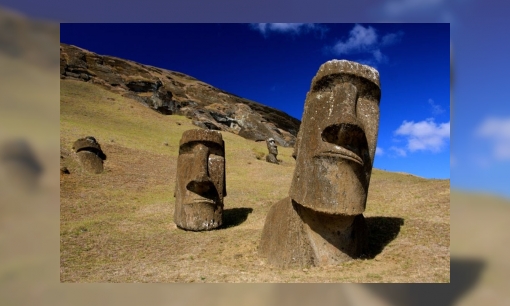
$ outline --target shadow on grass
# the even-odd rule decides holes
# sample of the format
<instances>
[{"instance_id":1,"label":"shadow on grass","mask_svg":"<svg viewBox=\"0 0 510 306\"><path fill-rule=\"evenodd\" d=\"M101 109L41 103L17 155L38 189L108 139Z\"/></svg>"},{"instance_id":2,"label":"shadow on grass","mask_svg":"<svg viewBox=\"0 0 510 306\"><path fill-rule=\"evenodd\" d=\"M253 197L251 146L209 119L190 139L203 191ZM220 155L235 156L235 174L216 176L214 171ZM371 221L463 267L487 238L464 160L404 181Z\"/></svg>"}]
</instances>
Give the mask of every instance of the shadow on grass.
<instances>
[{"instance_id":1,"label":"shadow on grass","mask_svg":"<svg viewBox=\"0 0 510 306\"><path fill-rule=\"evenodd\" d=\"M223 225L220 227L223 229L232 227L237 226L243 223L247 218L250 213L252 213L253 209L251 208L233 208L229 209L225 209L223 212Z\"/></svg>"},{"instance_id":2,"label":"shadow on grass","mask_svg":"<svg viewBox=\"0 0 510 306\"><path fill-rule=\"evenodd\" d=\"M454 305L463 296L474 288L478 282L487 263L483 259L473 258L466 258L452 257L450 264L450 273L451 277L450 284L376 284L365 285L373 291L384 300L395 306L414 305L423 306L428 305L447 306Z\"/></svg>"},{"instance_id":3,"label":"shadow on grass","mask_svg":"<svg viewBox=\"0 0 510 306\"><path fill-rule=\"evenodd\" d=\"M398 236L401 227L404 223L404 219L395 217L366 217L365 219L368 229L368 246L365 252L366 258L371 259L375 258L379 253L381 253L385 246L388 244Z\"/></svg>"}]
</instances>

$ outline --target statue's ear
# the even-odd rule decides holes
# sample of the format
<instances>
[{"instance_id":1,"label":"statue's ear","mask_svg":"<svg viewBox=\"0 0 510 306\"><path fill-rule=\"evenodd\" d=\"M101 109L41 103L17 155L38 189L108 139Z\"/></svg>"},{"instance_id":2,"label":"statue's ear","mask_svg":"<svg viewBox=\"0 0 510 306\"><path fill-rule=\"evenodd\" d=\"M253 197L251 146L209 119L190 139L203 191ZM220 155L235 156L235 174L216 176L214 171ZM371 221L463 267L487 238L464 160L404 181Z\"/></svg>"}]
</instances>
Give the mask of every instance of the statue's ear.
<instances>
[{"instance_id":1,"label":"statue's ear","mask_svg":"<svg viewBox=\"0 0 510 306\"><path fill-rule=\"evenodd\" d=\"M307 94L305 99L305 103L303 113L301 120L300 125L296 139L292 156L295 159L297 159L300 143L302 139L302 131L303 119L306 118L307 109L308 105L306 103L311 93L311 89Z\"/></svg>"},{"instance_id":2,"label":"statue's ear","mask_svg":"<svg viewBox=\"0 0 510 306\"><path fill-rule=\"evenodd\" d=\"M292 155L293 158L296 159L297 159L299 145L300 145L302 134L302 132L301 127L298 132L298 133L295 144L294 145L294 149Z\"/></svg>"}]
</instances>

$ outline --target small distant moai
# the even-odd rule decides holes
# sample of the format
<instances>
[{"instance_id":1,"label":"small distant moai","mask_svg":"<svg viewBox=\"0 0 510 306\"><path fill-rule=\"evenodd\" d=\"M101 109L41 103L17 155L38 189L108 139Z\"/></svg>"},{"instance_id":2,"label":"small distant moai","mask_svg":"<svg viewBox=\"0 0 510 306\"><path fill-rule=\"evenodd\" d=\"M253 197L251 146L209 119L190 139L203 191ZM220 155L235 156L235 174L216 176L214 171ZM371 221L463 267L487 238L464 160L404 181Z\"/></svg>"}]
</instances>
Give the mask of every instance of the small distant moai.
<instances>
[{"instance_id":1,"label":"small distant moai","mask_svg":"<svg viewBox=\"0 0 510 306\"><path fill-rule=\"evenodd\" d=\"M106 156L103 152L99 144L95 138L91 136L86 136L88 137L78 139L74 143L72 149L76 152L79 161L82 167L88 172L98 174L103 172L103 162L106 158Z\"/></svg>"},{"instance_id":2,"label":"small distant moai","mask_svg":"<svg viewBox=\"0 0 510 306\"><path fill-rule=\"evenodd\" d=\"M202 231L214 229L222 225L223 200L226 195L225 160L225 148L221 133L213 130L193 129L184 132L180 141L179 155L177 162L177 169L175 193L175 204L174 221L179 228L194 231Z\"/></svg>"},{"instance_id":3,"label":"small distant moai","mask_svg":"<svg viewBox=\"0 0 510 306\"><path fill-rule=\"evenodd\" d=\"M279 164L277 157L278 153L278 151L274 138L268 138L266 141L267 146L269 153L270 154L266 155L266 161L270 163Z\"/></svg>"},{"instance_id":4,"label":"small distant moai","mask_svg":"<svg viewBox=\"0 0 510 306\"><path fill-rule=\"evenodd\" d=\"M278 202L271 207L266 219L258 252L268 259L268 263L283 268L328 265L336 264L362 255L367 245L367 228L363 214L365 207L376 146L379 121L379 103L381 94L378 71L368 66L344 60L333 60L322 64L312 82L310 90L307 94L302 121L295 148L296 166L288 197Z\"/></svg>"}]
</instances>

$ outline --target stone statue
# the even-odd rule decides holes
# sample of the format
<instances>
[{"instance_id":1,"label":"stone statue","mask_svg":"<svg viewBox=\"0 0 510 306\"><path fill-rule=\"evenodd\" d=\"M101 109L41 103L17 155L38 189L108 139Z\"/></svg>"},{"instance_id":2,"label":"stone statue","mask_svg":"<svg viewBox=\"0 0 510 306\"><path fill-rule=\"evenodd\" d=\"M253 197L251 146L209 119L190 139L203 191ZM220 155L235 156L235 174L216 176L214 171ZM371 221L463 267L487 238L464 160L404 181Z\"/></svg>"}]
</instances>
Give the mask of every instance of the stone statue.
<instances>
[{"instance_id":1,"label":"stone statue","mask_svg":"<svg viewBox=\"0 0 510 306\"><path fill-rule=\"evenodd\" d=\"M198 231L210 230L222 226L223 199L226 195L225 164L225 154L224 143L221 133L213 130L193 129L184 132L180 141L179 155L177 162L177 169L175 193L175 204L174 221L179 228L187 230Z\"/></svg>"},{"instance_id":2,"label":"stone statue","mask_svg":"<svg viewBox=\"0 0 510 306\"><path fill-rule=\"evenodd\" d=\"M98 174L103 172L103 162L106 158L106 156L103 152L99 144L95 138L91 136L87 136L87 137L76 140L73 145L73 150L77 153L78 159L83 169L89 172L93 173Z\"/></svg>"},{"instance_id":3,"label":"stone statue","mask_svg":"<svg viewBox=\"0 0 510 306\"><path fill-rule=\"evenodd\" d=\"M323 64L312 81L310 90L307 94L302 121L295 148L296 166L288 197L275 204L271 207L265 222L259 249L260 254L266 258L270 264L282 267L336 264L362 255L367 242L367 230L363 214L365 208L372 167L375 153L378 129L380 92L379 73L371 67L344 60L333 60Z\"/></svg>"},{"instance_id":4,"label":"stone statue","mask_svg":"<svg viewBox=\"0 0 510 306\"><path fill-rule=\"evenodd\" d=\"M278 152L278 151L274 138L268 138L266 141L267 146L269 153L270 154L266 155L266 161L270 163L279 164L279 162L277 158Z\"/></svg>"}]
</instances>

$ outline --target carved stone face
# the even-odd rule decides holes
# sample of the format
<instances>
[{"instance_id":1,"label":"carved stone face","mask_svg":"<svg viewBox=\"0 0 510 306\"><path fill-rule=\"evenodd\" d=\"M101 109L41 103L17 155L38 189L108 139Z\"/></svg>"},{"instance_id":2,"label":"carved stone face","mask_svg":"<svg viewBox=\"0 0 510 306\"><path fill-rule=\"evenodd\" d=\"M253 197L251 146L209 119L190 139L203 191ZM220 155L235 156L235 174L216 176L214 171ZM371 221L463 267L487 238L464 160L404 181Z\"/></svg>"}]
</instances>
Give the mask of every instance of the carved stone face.
<instances>
[{"instance_id":1,"label":"carved stone face","mask_svg":"<svg viewBox=\"0 0 510 306\"><path fill-rule=\"evenodd\" d=\"M270 138L266 140L268 150L270 154L278 155L278 151L277 146L274 139L272 138Z\"/></svg>"},{"instance_id":2,"label":"carved stone face","mask_svg":"<svg viewBox=\"0 0 510 306\"><path fill-rule=\"evenodd\" d=\"M86 171L97 174L103 172L103 162L106 158L106 156L101 149L100 145L95 138L91 136L87 136L87 137L76 140L73 145L73 150L76 152L81 165Z\"/></svg>"},{"instance_id":3,"label":"carved stone face","mask_svg":"<svg viewBox=\"0 0 510 306\"><path fill-rule=\"evenodd\" d=\"M220 226L222 222L223 199L226 195L225 176L225 168L224 145L221 134L215 131L197 129L184 132L180 142L180 146L179 155L177 163L177 171L175 195L176 199L176 209L174 218L177 225L185 229L198 230L206 230Z\"/></svg>"},{"instance_id":4,"label":"carved stone face","mask_svg":"<svg viewBox=\"0 0 510 306\"><path fill-rule=\"evenodd\" d=\"M296 156L296 167L290 191L291 198L298 203L315 210L334 214L355 215L364 213L367 194L376 147L379 119L379 106L380 96L379 73L373 68L353 62L334 60L323 64L312 81L311 88L306 97L305 108L295 149Z\"/></svg>"}]
</instances>

